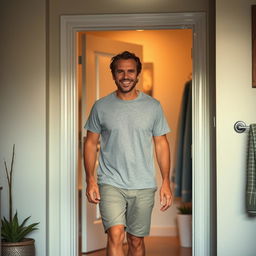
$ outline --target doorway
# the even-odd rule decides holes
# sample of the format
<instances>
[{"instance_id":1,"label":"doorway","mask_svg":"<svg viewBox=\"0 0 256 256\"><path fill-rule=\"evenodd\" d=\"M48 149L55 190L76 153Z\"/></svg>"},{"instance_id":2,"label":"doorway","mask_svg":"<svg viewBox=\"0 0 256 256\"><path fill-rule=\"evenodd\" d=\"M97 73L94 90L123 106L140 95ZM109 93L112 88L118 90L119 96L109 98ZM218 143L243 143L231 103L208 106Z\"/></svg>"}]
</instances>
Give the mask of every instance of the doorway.
<instances>
[{"instance_id":1,"label":"doorway","mask_svg":"<svg viewBox=\"0 0 256 256\"><path fill-rule=\"evenodd\" d=\"M117 30L189 28L193 29L193 81L194 85L193 96L193 170L197 170L193 173L193 182L195 189L193 191L193 204L194 208L193 221L193 255L210 255L211 243L211 207L210 202L211 194L210 171L210 138L209 99L208 77L206 65L206 21L204 13L189 13L183 14L175 13L164 13L160 14L139 14L105 15L63 16L61 19L61 118L61 130L60 161L62 173L61 172L60 191L62 200L60 203L60 221L61 227L60 250L62 256L76 256L78 252L77 209L78 198L77 193L77 176L76 178L78 140L77 131L77 114L76 65L76 33L80 31L95 30Z\"/></svg>"},{"instance_id":2,"label":"doorway","mask_svg":"<svg viewBox=\"0 0 256 256\"><path fill-rule=\"evenodd\" d=\"M178 130L178 122L180 114L181 103L187 82L191 80L192 68L192 29L165 29L161 30L155 30L103 31L92 31L78 32L78 51L80 63L78 65L78 70L79 120L80 134L85 138L86 132L83 128L93 103L98 99L103 97L114 91L116 88L109 69L109 64L112 56L125 50L129 50L139 56L143 64L142 72L137 88L160 101L172 132L167 135L171 151L171 171L175 168L176 149ZM85 196L84 171L82 165L82 159L80 159L78 177L78 182L79 192L82 196L82 202L81 221L79 227L83 226L80 231L83 239L81 248L83 253L100 249L106 247L106 237L102 228L102 224L97 213L97 207L87 202ZM176 210L179 205L178 201L166 212L162 214L160 212L159 193L156 193L155 205L152 216L151 232L151 236L178 236L176 224ZM158 187L161 187L161 178L160 171L157 169L156 176ZM190 123L189 133L191 134L192 128ZM186 178L192 183L191 176ZM158 166L157 161L155 161L156 169ZM85 235L90 232L90 236ZM96 243L95 237L98 238ZM81 151L78 155L82 155Z\"/></svg>"}]
</instances>

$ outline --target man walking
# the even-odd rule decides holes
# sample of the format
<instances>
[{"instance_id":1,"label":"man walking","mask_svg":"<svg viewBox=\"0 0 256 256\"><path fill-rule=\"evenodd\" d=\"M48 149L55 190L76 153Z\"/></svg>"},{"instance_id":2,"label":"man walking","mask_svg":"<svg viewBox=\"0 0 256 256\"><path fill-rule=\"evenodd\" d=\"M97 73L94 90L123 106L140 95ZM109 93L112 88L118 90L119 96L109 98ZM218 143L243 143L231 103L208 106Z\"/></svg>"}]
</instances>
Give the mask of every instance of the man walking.
<instances>
[{"instance_id":1,"label":"man walking","mask_svg":"<svg viewBox=\"0 0 256 256\"><path fill-rule=\"evenodd\" d=\"M126 231L128 246L128 256L145 256L144 237L148 235L150 230L151 215L154 203L154 196L156 189L155 173L153 151L153 140L155 147L156 154L162 177L162 184L160 190L161 210L165 211L170 207L172 200L169 177L170 173L170 157L169 146L166 136L169 129L160 104L157 100L137 90L136 86L141 69L140 59L132 53L126 51L113 57L110 66L113 78L117 87L116 91L98 100L94 105L85 126L87 130L87 135L84 145L84 161L87 187L86 194L89 202L99 204L103 225L108 237L107 248L107 256L124 256L123 243ZM97 144L101 135L100 145L99 166L97 172L97 182L94 177L94 169L96 161Z\"/></svg>"}]
</instances>

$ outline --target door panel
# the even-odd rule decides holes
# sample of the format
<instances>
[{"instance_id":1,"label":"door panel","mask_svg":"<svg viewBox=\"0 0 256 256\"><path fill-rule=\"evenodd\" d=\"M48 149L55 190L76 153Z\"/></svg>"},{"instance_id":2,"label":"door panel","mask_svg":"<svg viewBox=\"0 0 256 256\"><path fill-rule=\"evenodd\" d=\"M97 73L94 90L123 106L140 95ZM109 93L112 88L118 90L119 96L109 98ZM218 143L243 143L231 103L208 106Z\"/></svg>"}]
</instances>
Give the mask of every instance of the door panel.
<instances>
[{"instance_id":1,"label":"door panel","mask_svg":"<svg viewBox=\"0 0 256 256\"><path fill-rule=\"evenodd\" d=\"M86 75L82 75L82 86L83 84L82 93L82 124L81 131L83 137L86 136L86 132L83 127L89 115L91 109L95 101L100 98L103 97L116 90L116 86L113 80L109 65L112 57L117 54L126 50L133 52L142 60L142 46L128 43L111 40L105 38L92 36L81 32L79 35L80 45L85 49L79 51L83 53L84 64L82 72ZM82 252L88 252L100 249L106 247L106 236L104 233L102 224L98 208L96 205L88 203L85 196L85 192L86 188L84 170L82 172L83 189L82 196ZM142 80L137 84L137 88L142 88ZM98 161L95 167L97 170ZM95 174L96 176L96 169Z\"/></svg>"}]
</instances>

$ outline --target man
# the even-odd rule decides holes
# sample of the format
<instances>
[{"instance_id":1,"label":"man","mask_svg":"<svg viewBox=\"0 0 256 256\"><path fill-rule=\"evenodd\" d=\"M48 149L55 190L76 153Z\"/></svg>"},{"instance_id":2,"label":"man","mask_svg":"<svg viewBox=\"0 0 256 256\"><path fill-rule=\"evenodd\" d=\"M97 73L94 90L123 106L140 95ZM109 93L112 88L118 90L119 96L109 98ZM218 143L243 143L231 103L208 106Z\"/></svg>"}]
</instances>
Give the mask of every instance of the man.
<instances>
[{"instance_id":1,"label":"man","mask_svg":"<svg viewBox=\"0 0 256 256\"><path fill-rule=\"evenodd\" d=\"M160 102L137 90L136 86L141 69L140 59L132 53L126 51L113 57L110 66L113 78L117 87L116 91L97 101L94 105L85 126L87 130L87 135L84 146L84 160L87 186L86 193L89 202L99 204L103 225L108 237L107 256L124 256L123 247L123 242L126 230L128 246L128 256L145 256L144 236L149 234L152 209L154 204L154 196L156 188L153 152L153 140L155 145L156 154L162 177L162 185L160 189L161 210L165 211L170 207L172 200L169 177L170 173L170 158L169 145L165 135L170 131L168 125L164 117ZM101 142L97 182L94 177L94 170L96 159L97 144L101 135Z\"/></svg>"}]
</instances>

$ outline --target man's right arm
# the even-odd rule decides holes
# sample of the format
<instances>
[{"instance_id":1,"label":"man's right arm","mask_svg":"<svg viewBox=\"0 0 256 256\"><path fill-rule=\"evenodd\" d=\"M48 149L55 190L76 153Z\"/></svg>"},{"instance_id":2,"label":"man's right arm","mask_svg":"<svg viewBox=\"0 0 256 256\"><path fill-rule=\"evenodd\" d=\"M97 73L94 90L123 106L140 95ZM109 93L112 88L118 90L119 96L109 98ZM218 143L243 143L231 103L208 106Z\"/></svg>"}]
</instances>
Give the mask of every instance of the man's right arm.
<instances>
[{"instance_id":1,"label":"man's right arm","mask_svg":"<svg viewBox=\"0 0 256 256\"><path fill-rule=\"evenodd\" d=\"M100 134L89 131L87 131L87 136L84 142L84 164L86 176L86 180L87 186L86 191L86 195L89 202L97 204L100 200L100 195L98 186L94 176L94 172L97 155L97 147Z\"/></svg>"}]
</instances>

